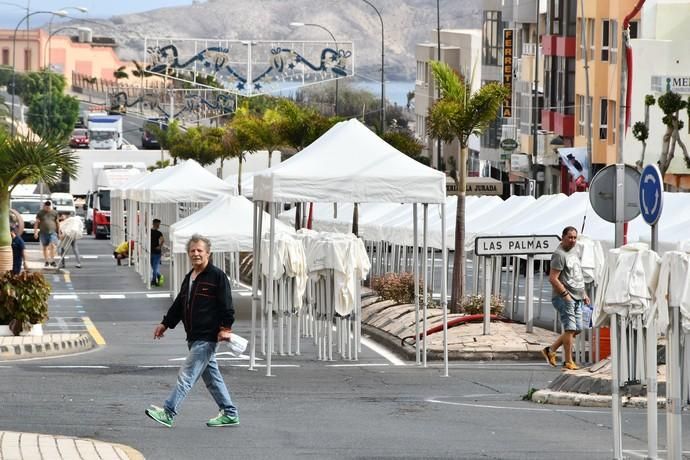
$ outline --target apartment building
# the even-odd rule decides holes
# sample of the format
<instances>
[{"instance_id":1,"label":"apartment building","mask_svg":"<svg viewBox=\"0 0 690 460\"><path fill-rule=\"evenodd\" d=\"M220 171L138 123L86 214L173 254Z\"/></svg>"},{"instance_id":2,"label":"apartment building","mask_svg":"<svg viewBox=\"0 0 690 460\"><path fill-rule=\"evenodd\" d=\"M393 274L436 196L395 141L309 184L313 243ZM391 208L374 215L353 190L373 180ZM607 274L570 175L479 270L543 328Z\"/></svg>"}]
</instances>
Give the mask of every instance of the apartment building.
<instances>
[{"instance_id":1,"label":"apartment building","mask_svg":"<svg viewBox=\"0 0 690 460\"><path fill-rule=\"evenodd\" d=\"M437 60L438 50L437 34L434 29L431 42L417 44L415 53L416 59L415 110L416 121L415 126L417 138L424 144L423 154L430 158L430 163L434 168L439 168L439 158L436 140L429 136L426 129L426 120L429 109L437 98L437 90L429 62ZM443 29L440 34L441 41L440 60L467 78L471 80L472 90L478 89L480 84L481 33L479 30ZM443 162L447 170L450 162L456 162L459 157L459 143L455 141L451 143L442 145ZM469 145L471 162L469 170L477 170L474 165L479 154L479 141L475 136L471 136Z\"/></svg>"},{"instance_id":2,"label":"apartment building","mask_svg":"<svg viewBox=\"0 0 690 460\"><path fill-rule=\"evenodd\" d=\"M686 101L690 95L690 66L688 28L690 24L690 0L648 0L642 10L639 25L631 29L631 34L637 31L637 38L630 41L633 52L633 73L631 97L631 125L645 119L644 97L651 94L657 99L669 89L678 94ZM675 155L664 178L668 189L672 191L690 191L690 158L686 157L680 145L675 148ZM649 137L643 164L657 163L666 129L662 122L663 113L656 104L649 109ZM624 160L626 164L634 165L641 160L642 146L631 134L629 130L624 143ZM687 111L683 111L678 115L685 127L678 132L681 140L690 150L690 135L687 130L690 125Z\"/></svg>"}]
</instances>

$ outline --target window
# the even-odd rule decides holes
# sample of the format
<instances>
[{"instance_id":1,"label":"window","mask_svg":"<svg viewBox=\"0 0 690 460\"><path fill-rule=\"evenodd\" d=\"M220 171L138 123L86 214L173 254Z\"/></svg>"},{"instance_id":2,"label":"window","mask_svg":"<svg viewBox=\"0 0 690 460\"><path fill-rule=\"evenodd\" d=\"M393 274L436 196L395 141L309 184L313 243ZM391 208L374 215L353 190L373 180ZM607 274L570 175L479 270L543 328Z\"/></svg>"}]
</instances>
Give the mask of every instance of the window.
<instances>
[{"instance_id":1,"label":"window","mask_svg":"<svg viewBox=\"0 0 690 460\"><path fill-rule=\"evenodd\" d=\"M564 9L565 19L564 21L566 28L565 32L566 36L576 36L577 7L577 3L576 0L562 0L566 2Z\"/></svg>"},{"instance_id":2,"label":"window","mask_svg":"<svg viewBox=\"0 0 690 460\"><path fill-rule=\"evenodd\" d=\"M9 48L3 48L2 51L2 65L10 65L9 52L10 51Z\"/></svg>"},{"instance_id":3,"label":"window","mask_svg":"<svg viewBox=\"0 0 690 460\"><path fill-rule=\"evenodd\" d=\"M594 18L587 18L587 39L589 43L590 52L589 59L592 60L595 58L595 23L596 23Z\"/></svg>"},{"instance_id":4,"label":"window","mask_svg":"<svg viewBox=\"0 0 690 460\"><path fill-rule=\"evenodd\" d=\"M617 63L617 46L618 42L617 21L615 20L611 20L610 23L610 63Z\"/></svg>"},{"instance_id":5,"label":"window","mask_svg":"<svg viewBox=\"0 0 690 460\"><path fill-rule=\"evenodd\" d=\"M483 39L482 62L485 65L499 66L500 45L500 41L502 38L503 29L501 23L501 15L499 11L484 11L483 20Z\"/></svg>"},{"instance_id":6,"label":"window","mask_svg":"<svg viewBox=\"0 0 690 460\"><path fill-rule=\"evenodd\" d=\"M585 112L586 108L584 102L586 97L577 94L578 123L577 121L577 136L585 136Z\"/></svg>"},{"instance_id":7,"label":"window","mask_svg":"<svg viewBox=\"0 0 690 460\"><path fill-rule=\"evenodd\" d=\"M610 20L602 20L602 31L601 61L609 61L609 49L610 27Z\"/></svg>"},{"instance_id":8,"label":"window","mask_svg":"<svg viewBox=\"0 0 690 460\"><path fill-rule=\"evenodd\" d=\"M606 140L608 136L608 122L607 124L608 116L608 101L602 98L600 101L600 116L599 139L602 140Z\"/></svg>"},{"instance_id":9,"label":"window","mask_svg":"<svg viewBox=\"0 0 690 460\"><path fill-rule=\"evenodd\" d=\"M548 33L551 35L561 35L562 29L562 16L563 0L550 0L550 7L548 11L550 15L548 19Z\"/></svg>"},{"instance_id":10,"label":"window","mask_svg":"<svg viewBox=\"0 0 690 460\"><path fill-rule=\"evenodd\" d=\"M611 111L610 119L611 121L611 137L608 143L614 145L616 141L616 121L617 117L616 108L616 101L611 100L609 103L609 107Z\"/></svg>"},{"instance_id":11,"label":"window","mask_svg":"<svg viewBox=\"0 0 690 460\"><path fill-rule=\"evenodd\" d=\"M29 49L25 49L24 52L24 70L26 71L30 71L31 69L31 50Z\"/></svg>"},{"instance_id":12,"label":"window","mask_svg":"<svg viewBox=\"0 0 690 460\"><path fill-rule=\"evenodd\" d=\"M422 86L428 86L428 72L429 66L428 62L424 61L417 61L416 84Z\"/></svg>"},{"instance_id":13,"label":"window","mask_svg":"<svg viewBox=\"0 0 690 460\"><path fill-rule=\"evenodd\" d=\"M639 21L631 21L629 24L629 33L630 39L635 39L640 38L639 35Z\"/></svg>"}]
</instances>

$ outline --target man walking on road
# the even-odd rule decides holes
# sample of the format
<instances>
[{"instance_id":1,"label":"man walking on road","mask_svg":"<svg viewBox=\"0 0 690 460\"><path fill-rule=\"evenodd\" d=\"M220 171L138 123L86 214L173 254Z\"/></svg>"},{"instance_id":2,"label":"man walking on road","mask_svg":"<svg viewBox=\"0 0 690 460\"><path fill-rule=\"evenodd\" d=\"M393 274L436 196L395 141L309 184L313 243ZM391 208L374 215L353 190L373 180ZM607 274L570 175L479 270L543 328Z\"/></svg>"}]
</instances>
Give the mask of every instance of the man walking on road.
<instances>
[{"instance_id":1,"label":"man walking on road","mask_svg":"<svg viewBox=\"0 0 690 460\"><path fill-rule=\"evenodd\" d=\"M55 258L56 249L58 242L58 232L59 230L58 215L56 211L52 209L52 204L49 200L44 202L43 208L37 213L34 225L34 239L40 239L45 263L44 267L56 267Z\"/></svg>"},{"instance_id":2,"label":"man walking on road","mask_svg":"<svg viewBox=\"0 0 690 460\"><path fill-rule=\"evenodd\" d=\"M572 359L572 346L574 337L582 331L582 313L584 304L591 303L585 291L585 285L580 260L574 248L577 241L577 230L571 225L563 229L561 243L552 256L550 266L549 280L553 289L552 304L559 314L564 331L550 347L545 347L541 352L549 364L555 368L557 364L556 350L563 344L565 353L564 369L573 370L579 369Z\"/></svg>"},{"instance_id":3,"label":"man walking on road","mask_svg":"<svg viewBox=\"0 0 690 460\"><path fill-rule=\"evenodd\" d=\"M163 407L152 406L145 411L148 416L164 426L171 427L182 403L200 376L220 410L219 414L205 423L210 427L227 427L239 424L239 417L216 361L216 350L219 342L230 340L234 314L230 285L224 272L209 262L211 244L209 239L195 233L187 243L187 252L193 268L183 280L180 291L161 323L154 329L154 339L161 339L167 329L173 329L181 320L184 325L189 353L179 372L176 385Z\"/></svg>"}]
</instances>

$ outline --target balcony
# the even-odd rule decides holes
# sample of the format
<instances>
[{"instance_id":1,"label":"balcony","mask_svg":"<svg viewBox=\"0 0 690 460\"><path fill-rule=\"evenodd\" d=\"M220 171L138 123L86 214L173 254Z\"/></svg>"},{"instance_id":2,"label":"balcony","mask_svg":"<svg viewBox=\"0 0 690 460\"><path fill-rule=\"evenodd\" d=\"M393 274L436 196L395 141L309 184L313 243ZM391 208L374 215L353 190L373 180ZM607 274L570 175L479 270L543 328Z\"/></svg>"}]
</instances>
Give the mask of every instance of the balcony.
<instances>
[{"instance_id":1,"label":"balcony","mask_svg":"<svg viewBox=\"0 0 690 460\"><path fill-rule=\"evenodd\" d=\"M542 110L542 128L546 131L552 131L565 138L572 138L574 135L575 122L574 115L568 115L549 110Z\"/></svg>"},{"instance_id":2,"label":"balcony","mask_svg":"<svg viewBox=\"0 0 690 460\"><path fill-rule=\"evenodd\" d=\"M542 40L543 54L547 56L576 57L576 37L570 36L542 35Z\"/></svg>"}]
</instances>

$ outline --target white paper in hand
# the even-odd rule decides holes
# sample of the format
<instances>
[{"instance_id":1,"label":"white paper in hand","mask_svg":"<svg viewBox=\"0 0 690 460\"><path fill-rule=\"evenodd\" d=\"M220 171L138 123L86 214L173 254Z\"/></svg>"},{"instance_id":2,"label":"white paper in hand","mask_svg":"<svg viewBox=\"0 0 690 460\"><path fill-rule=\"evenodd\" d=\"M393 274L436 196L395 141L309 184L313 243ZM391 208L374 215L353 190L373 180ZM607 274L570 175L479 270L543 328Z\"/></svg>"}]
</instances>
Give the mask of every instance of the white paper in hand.
<instances>
[{"instance_id":1,"label":"white paper in hand","mask_svg":"<svg viewBox=\"0 0 690 460\"><path fill-rule=\"evenodd\" d=\"M246 349L248 342L248 340L234 333L231 332L230 341L226 342L230 352L239 357Z\"/></svg>"}]
</instances>

